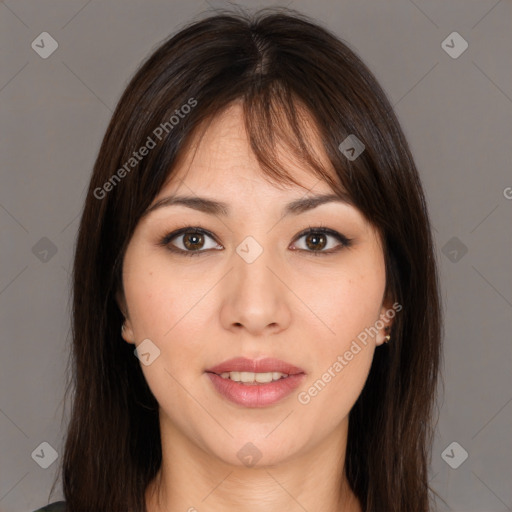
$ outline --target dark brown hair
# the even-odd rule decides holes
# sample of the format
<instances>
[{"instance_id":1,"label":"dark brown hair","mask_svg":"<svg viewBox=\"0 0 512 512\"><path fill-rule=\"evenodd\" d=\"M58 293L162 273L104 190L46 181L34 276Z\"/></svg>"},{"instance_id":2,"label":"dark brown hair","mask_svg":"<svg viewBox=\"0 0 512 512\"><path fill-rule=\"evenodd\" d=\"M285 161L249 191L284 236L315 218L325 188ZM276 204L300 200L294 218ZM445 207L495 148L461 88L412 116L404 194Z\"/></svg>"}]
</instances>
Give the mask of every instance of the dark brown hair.
<instances>
[{"instance_id":1,"label":"dark brown hair","mask_svg":"<svg viewBox=\"0 0 512 512\"><path fill-rule=\"evenodd\" d=\"M195 133L234 101L242 102L249 141L266 177L277 182L294 182L276 155L276 143L282 144L336 191L345 191L357 209L377 228L383 242L386 268L386 299L404 306L392 325L391 342L376 349L367 383L350 413L346 466L347 479L366 512L425 512L430 510L428 475L441 341L441 310L434 248L424 193L410 150L388 99L370 71L349 47L333 34L293 10L264 10L251 15L238 10L216 13L189 25L160 45L138 70L120 99L107 130L95 164L79 228L73 272L73 304L71 374L66 395L73 387L73 401L62 462L63 489L69 511L145 511L144 490L157 473L162 459L158 418L158 405L147 384L131 345L120 338L123 315L116 297L123 296L121 271L124 253L135 226L173 171L178 157L185 152ZM313 126L336 173L325 171L308 140L308 131ZM365 149L359 157L350 161L338 147L351 133L364 143ZM167 125L155 147L132 168L125 166L135 152L151 138L156 141L155 128ZM168 122L184 104L193 105L176 123Z\"/></svg>"}]
</instances>

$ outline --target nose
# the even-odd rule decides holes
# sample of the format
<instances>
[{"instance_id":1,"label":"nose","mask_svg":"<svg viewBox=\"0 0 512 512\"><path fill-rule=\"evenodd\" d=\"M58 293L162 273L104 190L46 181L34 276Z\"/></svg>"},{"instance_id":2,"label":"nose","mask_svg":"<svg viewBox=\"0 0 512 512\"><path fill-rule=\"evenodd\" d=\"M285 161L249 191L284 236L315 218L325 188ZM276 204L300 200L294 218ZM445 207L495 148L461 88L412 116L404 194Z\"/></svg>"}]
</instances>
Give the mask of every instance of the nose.
<instances>
[{"instance_id":1,"label":"nose","mask_svg":"<svg viewBox=\"0 0 512 512\"><path fill-rule=\"evenodd\" d=\"M221 322L224 328L235 332L244 329L253 336L261 336L267 334L275 334L287 328L291 322L292 315L289 302L293 299L293 294L288 285L284 271L277 258L272 257L271 251L264 250L255 260L250 263L234 251L232 259L233 268L222 285Z\"/></svg>"}]
</instances>

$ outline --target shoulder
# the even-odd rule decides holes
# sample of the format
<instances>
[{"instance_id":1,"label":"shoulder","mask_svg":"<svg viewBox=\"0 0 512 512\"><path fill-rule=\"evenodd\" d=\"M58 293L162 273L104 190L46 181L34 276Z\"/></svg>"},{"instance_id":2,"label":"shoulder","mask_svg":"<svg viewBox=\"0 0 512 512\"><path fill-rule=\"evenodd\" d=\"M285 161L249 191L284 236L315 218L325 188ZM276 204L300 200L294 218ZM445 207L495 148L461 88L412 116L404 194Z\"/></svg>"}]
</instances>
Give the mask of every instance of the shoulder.
<instances>
[{"instance_id":1,"label":"shoulder","mask_svg":"<svg viewBox=\"0 0 512 512\"><path fill-rule=\"evenodd\" d=\"M65 505L65 501L57 501L59 502L54 502L36 510L36 511L33 512L65 512L66 509Z\"/></svg>"}]
</instances>

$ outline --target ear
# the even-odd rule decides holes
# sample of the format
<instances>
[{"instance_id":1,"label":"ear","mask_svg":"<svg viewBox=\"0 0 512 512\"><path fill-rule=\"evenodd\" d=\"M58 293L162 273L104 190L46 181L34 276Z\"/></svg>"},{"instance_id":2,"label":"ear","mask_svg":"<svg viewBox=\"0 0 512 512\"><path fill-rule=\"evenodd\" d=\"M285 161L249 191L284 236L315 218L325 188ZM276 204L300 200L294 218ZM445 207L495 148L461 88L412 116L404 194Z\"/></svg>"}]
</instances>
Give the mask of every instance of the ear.
<instances>
[{"instance_id":1,"label":"ear","mask_svg":"<svg viewBox=\"0 0 512 512\"><path fill-rule=\"evenodd\" d=\"M124 296L119 290L115 295L116 301L121 312L125 318L123 325L122 323L121 335L124 340L129 343L135 344L135 339L132 326L130 321L126 304Z\"/></svg>"},{"instance_id":2,"label":"ear","mask_svg":"<svg viewBox=\"0 0 512 512\"><path fill-rule=\"evenodd\" d=\"M123 325L125 327L121 329L121 335L124 340L129 343L134 344L135 344L135 338L130 320L126 318Z\"/></svg>"},{"instance_id":3,"label":"ear","mask_svg":"<svg viewBox=\"0 0 512 512\"><path fill-rule=\"evenodd\" d=\"M385 336L390 335L393 323L393 319L396 314L396 311L402 309L400 308L392 307L397 304L390 301L386 301L383 305L380 312L378 323L377 325L381 327L375 339L376 341L376 345L379 346L386 342Z\"/></svg>"}]
</instances>

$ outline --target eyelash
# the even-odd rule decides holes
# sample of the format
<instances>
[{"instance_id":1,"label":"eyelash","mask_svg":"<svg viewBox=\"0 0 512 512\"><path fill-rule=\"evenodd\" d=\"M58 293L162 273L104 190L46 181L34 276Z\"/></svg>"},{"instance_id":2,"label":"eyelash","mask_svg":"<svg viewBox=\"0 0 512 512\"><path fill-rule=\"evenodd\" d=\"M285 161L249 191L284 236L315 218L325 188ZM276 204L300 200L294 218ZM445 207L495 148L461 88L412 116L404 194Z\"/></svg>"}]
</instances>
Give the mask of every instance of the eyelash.
<instances>
[{"instance_id":1,"label":"eyelash","mask_svg":"<svg viewBox=\"0 0 512 512\"><path fill-rule=\"evenodd\" d=\"M196 233L209 236L217 243L214 236L208 231L198 226L186 226L165 235L159 240L158 245L165 247L171 252L180 255L187 256L196 256L208 252L213 249L188 251L177 248L169 244L173 239L179 236L189 233ZM336 253L342 249L351 247L353 239L350 239L334 230L321 226L315 228L311 227L302 231L298 234L294 241L311 234L320 234L332 236L340 242L341 246L327 251L315 251L303 249L295 249L298 251L302 251L315 256L328 255Z\"/></svg>"}]
</instances>

